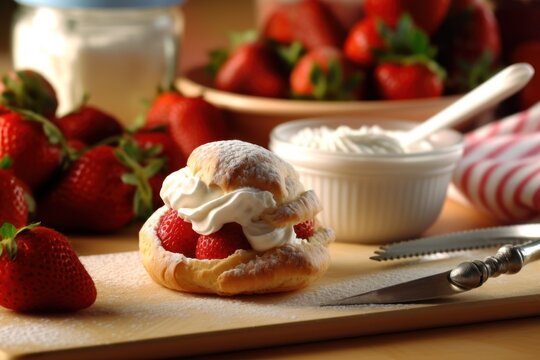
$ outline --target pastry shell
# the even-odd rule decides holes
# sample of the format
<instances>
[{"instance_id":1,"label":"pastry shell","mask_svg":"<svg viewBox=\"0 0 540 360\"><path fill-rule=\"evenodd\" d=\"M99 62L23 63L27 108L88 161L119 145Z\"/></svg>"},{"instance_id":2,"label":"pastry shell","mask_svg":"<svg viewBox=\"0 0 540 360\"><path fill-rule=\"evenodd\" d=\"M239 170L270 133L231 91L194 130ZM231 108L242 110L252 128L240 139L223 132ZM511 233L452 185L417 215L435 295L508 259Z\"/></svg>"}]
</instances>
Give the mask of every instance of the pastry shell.
<instances>
[{"instance_id":1,"label":"pastry shell","mask_svg":"<svg viewBox=\"0 0 540 360\"><path fill-rule=\"evenodd\" d=\"M264 252L258 252L251 250L238 250L225 259L201 260L186 257L182 254L170 252L163 248L156 232L160 217L169 209L165 205L154 213L141 228L139 236L139 247L143 265L154 281L165 287L175 290L197 293L213 293L221 295L229 295L280 292L293 290L305 287L324 274L330 263L330 256L326 246L335 238L332 230L320 227L316 230L315 234L308 239L296 239L291 242Z\"/></svg>"}]
</instances>

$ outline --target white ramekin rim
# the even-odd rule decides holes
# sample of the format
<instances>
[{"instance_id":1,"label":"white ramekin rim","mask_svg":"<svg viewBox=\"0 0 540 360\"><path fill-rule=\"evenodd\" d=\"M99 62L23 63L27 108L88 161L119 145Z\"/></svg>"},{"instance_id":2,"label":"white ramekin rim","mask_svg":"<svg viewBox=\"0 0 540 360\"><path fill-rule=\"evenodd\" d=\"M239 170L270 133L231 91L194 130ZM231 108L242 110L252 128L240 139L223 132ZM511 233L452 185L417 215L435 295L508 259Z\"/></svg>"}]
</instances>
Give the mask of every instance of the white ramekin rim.
<instances>
[{"instance_id":1,"label":"white ramekin rim","mask_svg":"<svg viewBox=\"0 0 540 360\"><path fill-rule=\"evenodd\" d=\"M454 161L461 156L463 149L463 136L457 131L450 129L444 129L435 134L435 139L431 143L436 147L432 150L403 154L360 154L338 153L321 150L309 149L290 142L290 137L305 127L318 127L322 126L335 127L342 125L356 126L369 125L377 125L383 128L405 130L414 127L418 122L389 119L377 119L369 120L345 116L343 117L314 118L294 120L276 126L271 132L269 147L281 153L285 153L298 160L314 159L336 161L343 163L358 164L365 166L372 164L381 164L410 166L415 163L437 163L442 160ZM445 137L447 140L442 144L437 142L437 138Z\"/></svg>"}]
</instances>

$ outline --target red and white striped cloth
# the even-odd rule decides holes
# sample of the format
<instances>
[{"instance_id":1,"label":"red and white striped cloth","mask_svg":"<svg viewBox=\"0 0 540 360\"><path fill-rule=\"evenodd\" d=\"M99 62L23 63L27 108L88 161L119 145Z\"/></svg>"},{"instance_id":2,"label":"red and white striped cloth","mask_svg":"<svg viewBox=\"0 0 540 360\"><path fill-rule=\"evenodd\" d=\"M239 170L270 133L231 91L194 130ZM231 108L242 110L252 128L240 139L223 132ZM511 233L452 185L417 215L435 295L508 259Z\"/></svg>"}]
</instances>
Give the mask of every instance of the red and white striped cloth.
<instances>
[{"instance_id":1,"label":"red and white striped cloth","mask_svg":"<svg viewBox=\"0 0 540 360\"><path fill-rule=\"evenodd\" d=\"M485 211L504 222L510 223L525 222L539 217L540 213L540 102L526 111L509 116L499 121L487 124L465 135L465 145L464 154L454 174L453 183L473 206Z\"/></svg>"}]
</instances>

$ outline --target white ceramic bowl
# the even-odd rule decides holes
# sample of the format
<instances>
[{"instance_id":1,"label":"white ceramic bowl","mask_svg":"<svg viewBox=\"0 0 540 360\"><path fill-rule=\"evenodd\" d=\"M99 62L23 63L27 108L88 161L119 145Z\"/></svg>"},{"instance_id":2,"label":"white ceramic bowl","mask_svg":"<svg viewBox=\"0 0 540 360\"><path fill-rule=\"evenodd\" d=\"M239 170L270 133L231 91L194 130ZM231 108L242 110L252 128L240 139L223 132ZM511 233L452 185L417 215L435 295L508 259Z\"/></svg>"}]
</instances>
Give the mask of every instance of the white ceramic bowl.
<instances>
[{"instance_id":1,"label":"white ceramic bowl","mask_svg":"<svg viewBox=\"0 0 540 360\"><path fill-rule=\"evenodd\" d=\"M310 119L287 122L276 127L271 133L269 148L274 152L292 164L298 171L306 189L313 189L319 197L324 207L319 220L336 231L337 240L346 242L373 243L383 243L417 237L436 220L442 208L453 171L462 154L463 146L461 133L448 129L440 131L429 138L433 148L429 151L404 154L366 155L339 153L309 149L291 143L289 138L305 127L318 127L322 126L335 127L340 124L356 128L366 125L376 125L389 130L406 130L418 125L413 122L384 120L385 119L335 118L329 119Z\"/></svg>"},{"instance_id":2,"label":"white ceramic bowl","mask_svg":"<svg viewBox=\"0 0 540 360\"><path fill-rule=\"evenodd\" d=\"M279 124L296 119L326 116L374 116L390 118L397 118L419 122L423 121L446 107L459 98L459 95L422 99L392 101L376 100L352 101L321 101L299 100L268 98L244 95L218 90L212 87L212 81L201 67L187 71L178 81L177 85L181 92L188 96L203 96L206 100L224 111L234 134L234 137L264 146L268 145L269 135L272 129Z\"/></svg>"}]
</instances>

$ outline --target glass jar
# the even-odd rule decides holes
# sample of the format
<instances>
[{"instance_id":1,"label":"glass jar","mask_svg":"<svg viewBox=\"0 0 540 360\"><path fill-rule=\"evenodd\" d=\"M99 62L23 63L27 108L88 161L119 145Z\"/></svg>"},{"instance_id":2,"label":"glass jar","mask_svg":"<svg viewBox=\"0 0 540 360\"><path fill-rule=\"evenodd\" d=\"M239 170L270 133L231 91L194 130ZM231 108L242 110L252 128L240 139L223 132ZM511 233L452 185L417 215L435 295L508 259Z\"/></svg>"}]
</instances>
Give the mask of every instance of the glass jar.
<instances>
[{"instance_id":1,"label":"glass jar","mask_svg":"<svg viewBox=\"0 0 540 360\"><path fill-rule=\"evenodd\" d=\"M180 0L18 0L20 5L14 19L12 38L12 55L15 69L32 69L40 72L49 80L57 91L59 102L59 116L67 113L79 104L84 95L90 95L89 103L117 117L124 126L131 127L137 117L146 111L145 104L154 97L158 88L169 86L177 76L180 42L183 31L183 17L179 6Z\"/></svg>"}]
</instances>

